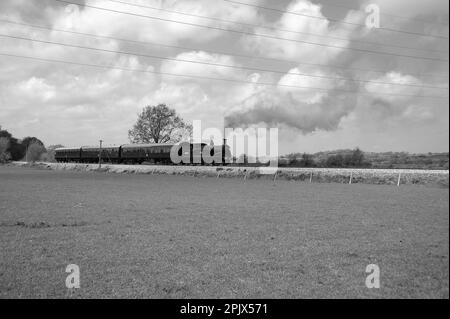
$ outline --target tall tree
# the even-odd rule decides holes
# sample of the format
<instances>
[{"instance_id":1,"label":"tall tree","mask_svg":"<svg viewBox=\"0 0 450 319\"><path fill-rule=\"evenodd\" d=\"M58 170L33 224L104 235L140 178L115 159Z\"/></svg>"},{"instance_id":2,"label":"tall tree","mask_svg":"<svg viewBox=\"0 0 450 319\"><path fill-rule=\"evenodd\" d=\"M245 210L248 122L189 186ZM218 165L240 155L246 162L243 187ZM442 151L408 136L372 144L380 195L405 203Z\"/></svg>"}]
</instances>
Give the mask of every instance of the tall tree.
<instances>
[{"instance_id":1,"label":"tall tree","mask_svg":"<svg viewBox=\"0 0 450 319\"><path fill-rule=\"evenodd\" d=\"M358 148L357 148L353 150L352 155L352 164L357 167L359 167L363 166L365 159L365 155L363 151L362 151Z\"/></svg>"},{"instance_id":2,"label":"tall tree","mask_svg":"<svg viewBox=\"0 0 450 319\"><path fill-rule=\"evenodd\" d=\"M8 139L9 141L9 147L7 151L8 151L11 157L11 159L16 161L24 158L25 154L26 147L24 146L6 130L0 130L0 138L2 137Z\"/></svg>"},{"instance_id":3,"label":"tall tree","mask_svg":"<svg viewBox=\"0 0 450 319\"><path fill-rule=\"evenodd\" d=\"M192 126L184 122L177 114L175 110L168 107L164 104L160 104L156 106L148 106L144 108L141 114L139 114L137 122L129 132L129 138L131 143L176 143L191 135L192 130Z\"/></svg>"}]
</instances>

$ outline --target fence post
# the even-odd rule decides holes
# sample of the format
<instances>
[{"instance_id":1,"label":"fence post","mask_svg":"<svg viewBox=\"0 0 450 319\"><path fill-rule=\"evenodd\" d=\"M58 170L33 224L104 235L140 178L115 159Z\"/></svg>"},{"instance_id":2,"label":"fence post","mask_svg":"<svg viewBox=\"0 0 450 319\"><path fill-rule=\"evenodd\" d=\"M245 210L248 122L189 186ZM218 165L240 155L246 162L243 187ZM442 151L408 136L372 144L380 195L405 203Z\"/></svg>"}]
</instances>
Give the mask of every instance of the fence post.
<instances>
[{"instance_id":1,"label":"fence post","mask_svg":"<svg viewBox=\"0 0 450 319\"><path fill-rule=\"evenodd\" d=\"M401 183L401 172L400 172L398 177L398 181L397 186L399 187Z\"/></svg>"},{"instance_id":2,"label":"fence post","mask_svg":"<svg viewBox=\"0 0 450 319\"><path fill-rule=\"evenodd\" d=\"M310 183L312 183L313 173L312 169L311 171L310 176Z\"/></svg>"},{"instance_id":3,"label":"fence post","mask_svg":"<svg viewBox=\"0 0 450 319\"><path fill-rule=\"evenodd\" d=\"M351 186L353 177L353 172L351 172L351 174L349 183Z\"/></svg>"}]
</instances>

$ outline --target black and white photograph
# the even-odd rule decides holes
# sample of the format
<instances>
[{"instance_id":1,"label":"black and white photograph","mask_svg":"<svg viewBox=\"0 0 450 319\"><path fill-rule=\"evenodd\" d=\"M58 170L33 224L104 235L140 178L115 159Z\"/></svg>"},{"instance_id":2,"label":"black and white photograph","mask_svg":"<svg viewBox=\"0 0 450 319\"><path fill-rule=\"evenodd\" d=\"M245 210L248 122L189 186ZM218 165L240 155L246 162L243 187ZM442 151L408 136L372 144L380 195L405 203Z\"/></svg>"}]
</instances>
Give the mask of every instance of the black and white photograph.
<instances>
[{"instance_id":1,"label":"black and white photograph","mask_svg":"<svg viewBox=\"0 0 450 319\"><path fill-rule=\"evenodd\" d=\"M0 299L128 299L145 299L165 313L167 318L281 318L280 303L316 299L449 299L449 1L443 0L0 0Z\"/></svg>"}]
</instances>

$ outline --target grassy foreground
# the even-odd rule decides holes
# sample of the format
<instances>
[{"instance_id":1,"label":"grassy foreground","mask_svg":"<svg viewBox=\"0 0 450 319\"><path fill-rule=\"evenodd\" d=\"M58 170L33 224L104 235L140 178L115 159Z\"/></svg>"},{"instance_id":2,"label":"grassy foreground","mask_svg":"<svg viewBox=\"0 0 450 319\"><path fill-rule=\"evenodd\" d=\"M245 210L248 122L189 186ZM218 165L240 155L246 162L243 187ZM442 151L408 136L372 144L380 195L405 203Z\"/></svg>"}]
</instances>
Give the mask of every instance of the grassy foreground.
<instances>
[{"instance_id":1,"label":"grassy foreground","mask_svg":"<svg viewBox=\"0 0 450 319\"><path fill-rule=\"evenodd\" d=\"M294 183L283 180L272 182L255 179L232 179L194 178L189 176L109 174L93 172L52 171L0 166L0 297L43 298L76 297L80 298L109 297L144 298L348 298L358 297L377 298L449 298L449 189L418 186L353 185ZM67 264L78 264L81 272L81 289L69 293L65 286ZM367 264L378 264L381 270L381 288L369 290L365 285Z\"/></svg>"}]
</instances>

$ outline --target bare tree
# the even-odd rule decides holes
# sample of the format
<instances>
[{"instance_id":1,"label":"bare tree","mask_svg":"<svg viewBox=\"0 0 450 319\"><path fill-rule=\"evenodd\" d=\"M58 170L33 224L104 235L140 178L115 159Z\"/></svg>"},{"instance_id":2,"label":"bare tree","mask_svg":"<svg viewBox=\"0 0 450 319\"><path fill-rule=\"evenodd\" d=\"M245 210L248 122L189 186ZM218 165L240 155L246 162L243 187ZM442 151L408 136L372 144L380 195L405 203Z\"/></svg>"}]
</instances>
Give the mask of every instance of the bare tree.
<instances>
[{"instance_id":1,"label":"bare tree","mask_svg":"<svg viewBox=\"0 0 450 319\"><path fill-rule=\"evenodd\" d=\"M179 117L174 109L171 109L164 104L160 104L156 106L148 106L144 108L141 114L139 114L137 122L129 132L129 138L132 143L176 143L191 135L192 130L192 126L186 123Z\"/></svg>"}]
</instances>

